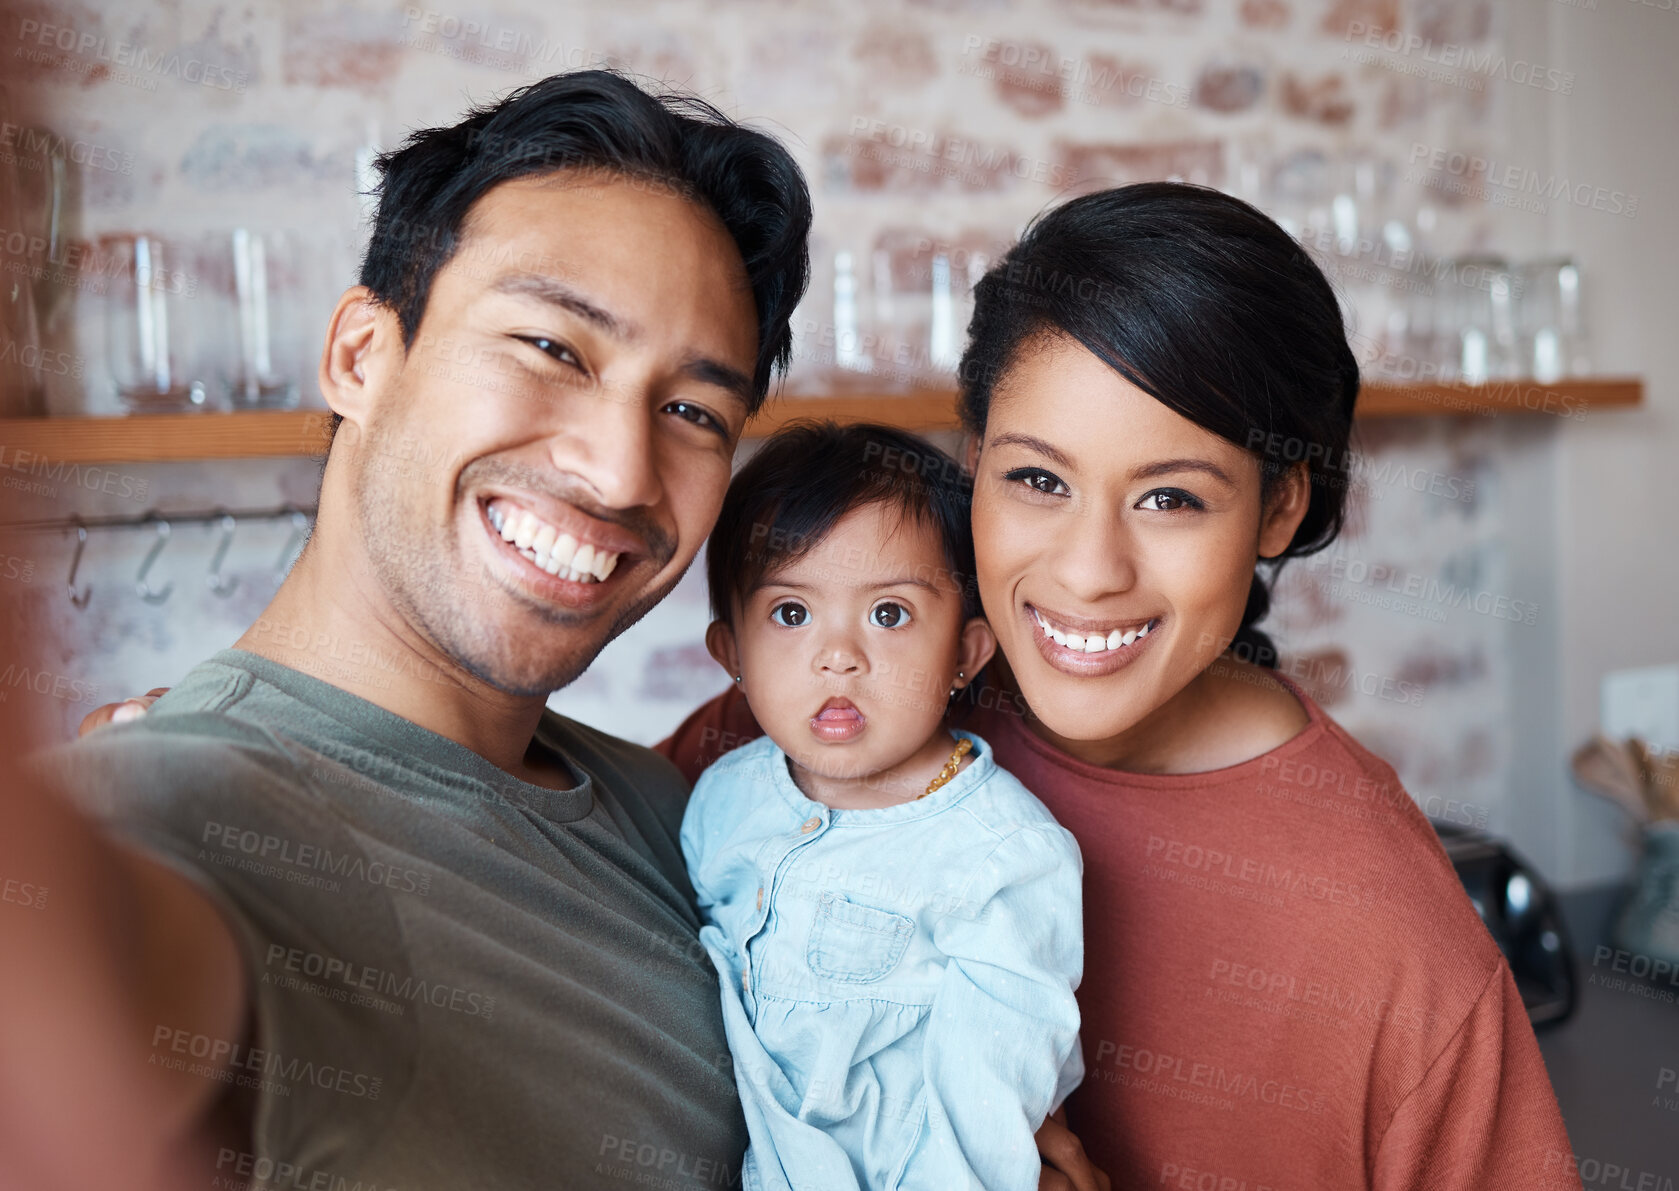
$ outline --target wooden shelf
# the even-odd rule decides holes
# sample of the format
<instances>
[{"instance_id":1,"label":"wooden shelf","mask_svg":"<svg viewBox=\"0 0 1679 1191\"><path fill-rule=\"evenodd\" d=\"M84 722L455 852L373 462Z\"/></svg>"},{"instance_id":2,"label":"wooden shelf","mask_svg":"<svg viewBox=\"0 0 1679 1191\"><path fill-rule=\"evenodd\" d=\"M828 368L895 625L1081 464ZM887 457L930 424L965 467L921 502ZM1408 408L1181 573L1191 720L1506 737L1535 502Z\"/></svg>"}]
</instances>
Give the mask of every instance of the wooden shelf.
<instances>
[{"instance_id":1,"label":"wooden shelf","mask_svg":"<svg viewBox=\"0 0 1679 1191\"><path fill-rule=\"evenodd\" d=\"M150 462L319 455L324 451L330 414L316 410L228 412L206 412L102 418L0 419L0 465L15 466L21 453L64 463ZM1447 384L1419 386L1368 382L1362 389L1357 410L1359 418L1517 414L1575 419L1600 409L1637 406L1643 401L1643 381L1633 377L1590 377L1545 384L1535 381L1502 381L1482 386ZM930 389L900 394L864 394L774 398L748 426L748 435L762 436L798 417L882 421L920 432L957 426L954 392Z\"/></svg>"}]
</instances>

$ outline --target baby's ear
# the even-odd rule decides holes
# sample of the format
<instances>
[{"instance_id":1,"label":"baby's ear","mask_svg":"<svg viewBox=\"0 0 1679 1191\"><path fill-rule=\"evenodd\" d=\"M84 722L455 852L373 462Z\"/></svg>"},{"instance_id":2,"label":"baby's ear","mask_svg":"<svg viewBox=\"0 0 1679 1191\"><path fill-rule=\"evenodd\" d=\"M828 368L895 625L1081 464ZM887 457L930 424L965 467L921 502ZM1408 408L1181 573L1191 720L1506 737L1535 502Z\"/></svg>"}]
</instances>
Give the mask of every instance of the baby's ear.
<instances>
[{"instance_id":1,"label":"baby's ear","mask_svg":"<svg viewBox=\"0 0 1679 1191\"><path fill-rule=\"evenodd\" d=\"M715 620L706 628L705 643L709 654L727 671L731 678L740 674L738 645L731 626L723 620Z\"/></svg>"},{"instance_id":2,"label":"baby's ear","mask_svg":"<svg viewBox=\"0 0 1679 1191\"><path fill-rule=\"evenodd\" d=\"M960 688L971 683L996 652L997 640L987 621L982 617L975 617L968 620L962 629L958 659L958 665L964 677L954 682L953 686Z\"/></svg>"}]
</instances>

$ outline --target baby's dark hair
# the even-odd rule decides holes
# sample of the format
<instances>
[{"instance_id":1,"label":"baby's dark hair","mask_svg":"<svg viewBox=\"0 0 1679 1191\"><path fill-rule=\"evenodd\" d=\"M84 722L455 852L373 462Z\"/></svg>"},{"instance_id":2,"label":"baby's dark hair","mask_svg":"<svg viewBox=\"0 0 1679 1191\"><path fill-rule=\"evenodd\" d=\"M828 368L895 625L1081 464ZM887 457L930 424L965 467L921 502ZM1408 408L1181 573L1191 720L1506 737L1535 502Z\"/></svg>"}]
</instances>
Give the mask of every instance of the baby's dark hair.
<instances>
[{"instance_id":1,"label":"baby's dark hair","mask_svg":"<svg viewBox=\"0 0 1679 1191\"><path fill-rule=\"evenodd\" d=\"M879 502L935 529L944 550L940 568L961 594L965 617L979 615L970 520L972 480L956 460L919 436L879 424L799 420L772 435L733 478L707 546L707 573L712 615L732 624L734 607L770 573L800 559L817 547L846 513Z\"/></svg>"}]
</instances>

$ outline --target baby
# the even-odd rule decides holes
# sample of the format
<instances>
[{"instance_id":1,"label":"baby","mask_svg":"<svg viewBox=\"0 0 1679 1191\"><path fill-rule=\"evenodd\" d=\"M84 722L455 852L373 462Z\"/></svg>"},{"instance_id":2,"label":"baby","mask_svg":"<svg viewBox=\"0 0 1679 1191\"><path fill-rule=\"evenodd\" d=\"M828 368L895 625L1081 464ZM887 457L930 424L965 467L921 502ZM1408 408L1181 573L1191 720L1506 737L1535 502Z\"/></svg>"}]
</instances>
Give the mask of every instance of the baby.
<instances>
[{"instance_id":1,"label":"baby","mask_svg":"<svg viewBox=\"0 0 1679 1191\"><path fill-rule=\"evenodd\" d=\"M743 1168L744 1188L811 1191L899 1188L1025 1190L1039 1185L1034 1132L1083 1078L1074 992L1082 974L1081 857L1072 837L975 736L945 727L948 702L988 662L996 643L974 597L968 481L955 461L917 437L881 426L799 423L770 439L733 480L708 547L711 653L736 681L767 736L727 754L702 774L687 809L680 838L705 925L700 936L719 972L725 1024L751 1143Z\"/></svg>"}]
</instances>

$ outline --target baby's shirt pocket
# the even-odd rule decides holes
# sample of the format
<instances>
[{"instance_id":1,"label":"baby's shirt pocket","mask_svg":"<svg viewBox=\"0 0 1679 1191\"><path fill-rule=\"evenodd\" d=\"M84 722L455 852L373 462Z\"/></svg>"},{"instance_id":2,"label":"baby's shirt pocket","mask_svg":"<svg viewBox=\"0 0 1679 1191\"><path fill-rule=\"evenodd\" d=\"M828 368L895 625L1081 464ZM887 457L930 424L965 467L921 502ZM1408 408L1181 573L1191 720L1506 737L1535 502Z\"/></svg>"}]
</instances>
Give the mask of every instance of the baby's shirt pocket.
<instances>
[{"instance_id":1,"label":"baby's shirt pocket","mask_svg":"<svg viewBox=\"0 0 1679 1191\"><path fill-rule=\"evenodd\" d=\"M882 979L900 962L914 932L914 922L906 916L848 900L832 892L823 892L807 945L807 963L817 974L830 979L855 983L866 983Z\"/></svg>"}]
</instances>

